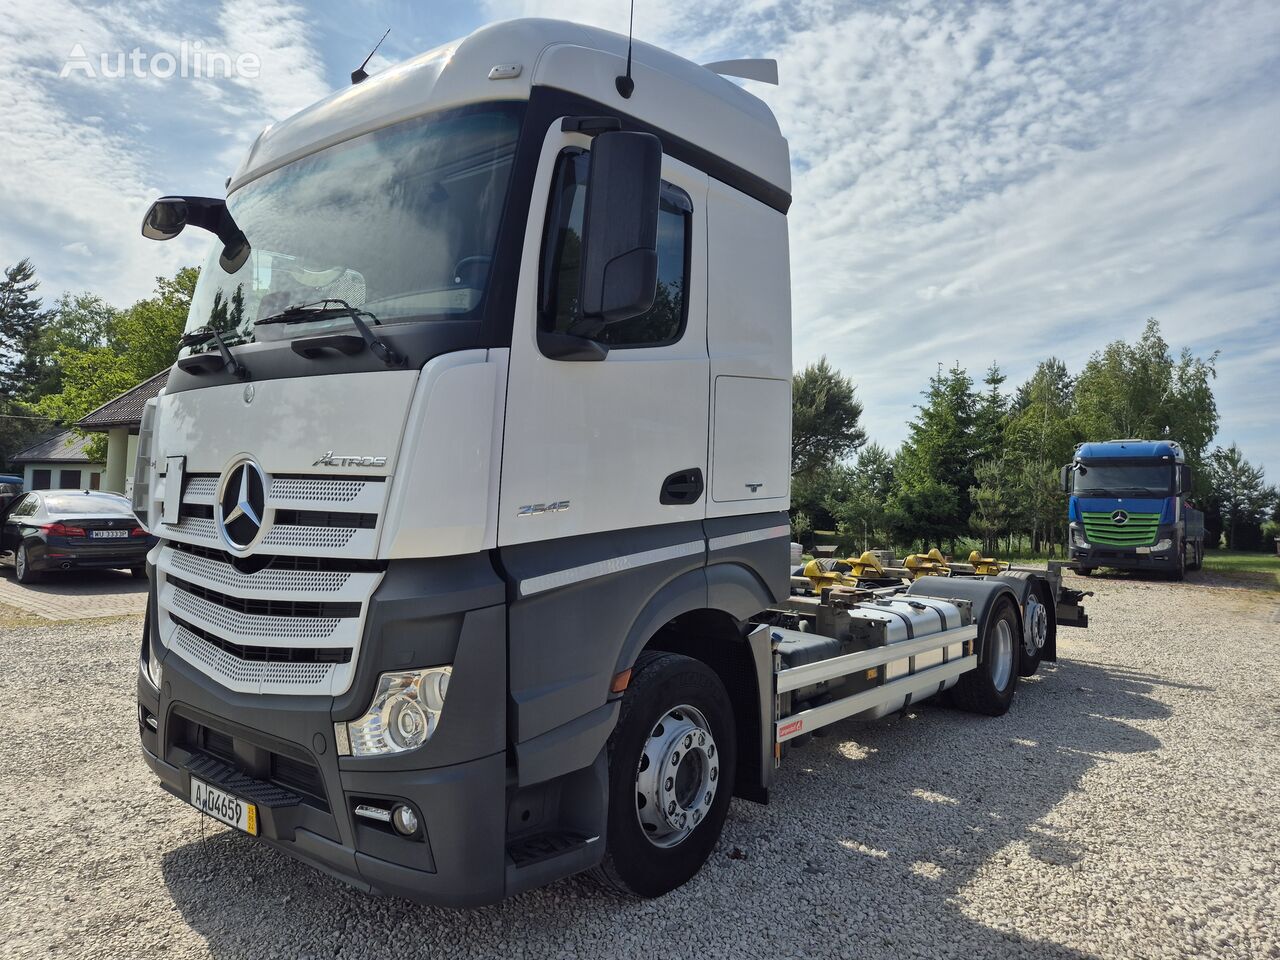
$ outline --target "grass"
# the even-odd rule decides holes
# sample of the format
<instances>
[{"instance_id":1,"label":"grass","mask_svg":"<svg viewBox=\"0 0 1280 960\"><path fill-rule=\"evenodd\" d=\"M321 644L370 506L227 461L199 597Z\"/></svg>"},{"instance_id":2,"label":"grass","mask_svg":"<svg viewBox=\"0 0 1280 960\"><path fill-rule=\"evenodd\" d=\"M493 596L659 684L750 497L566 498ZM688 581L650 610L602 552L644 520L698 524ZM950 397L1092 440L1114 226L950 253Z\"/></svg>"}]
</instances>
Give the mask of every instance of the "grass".
<instances>
[{"instance_id":1,"label":"grass","mask_svg":"<svg viewBox=\"0 0 1280 960\"><path fill-rule=\"evenodd\" d=\"M1245 552L1218 549L1205 552L1204 561L1205 570L1230 578L1258 582L1270 582L1275 588L1280 589L1280 558L1273 554L1258 552Z\"/></svg>"}]
</instances>

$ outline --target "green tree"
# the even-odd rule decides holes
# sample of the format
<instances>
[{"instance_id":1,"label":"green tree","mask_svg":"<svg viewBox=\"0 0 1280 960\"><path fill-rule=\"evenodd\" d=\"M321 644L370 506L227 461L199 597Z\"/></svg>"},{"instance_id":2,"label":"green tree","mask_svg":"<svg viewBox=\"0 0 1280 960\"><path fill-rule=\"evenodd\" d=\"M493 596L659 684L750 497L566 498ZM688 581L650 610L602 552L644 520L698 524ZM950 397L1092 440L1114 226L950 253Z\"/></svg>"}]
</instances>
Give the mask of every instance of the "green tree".
<instances>
[{"instance_id":1,"label":"green tree","mask_svg":"<svg viewBox=\"0 0 1280 960\"><path fill-rule=\"evenodd\" d=\"M57 357L58 351L64 348L82 351L109 345L112 330L119 312L100 297L88 292L77 294L63 294L48 315L30 351L33 378L24 396L27 401L34 402L47 395L60 392L62 388L62 372Z\"/></svg>"},{"instance_id":2,"label":"green tree","mask_svg":"<svg viewBox=\"0 0 1280 960\"><path fill-rule=\"evenodd\" d=\"M59 422L72 423L113 397L172 365L177 355L198 272L195 268L181 268L173 278L158 278L154 296L139 301L114 315L107 326L104 345L58 347L54 355L61 372L61 390L40 399L35 406L37 412ZM95 437L87 450L91 458L104 456L105 437Z\"/></svg>"},{"instance_id":3,"label":"green tree","mask_svg":"<svg viewBox=\"0 0 1280 960\"><path fill-rule=\"evenodd\" d=\"M1021 519L1018 480L1021 464L1013 455L1006 453L998 457L980 462L975 466L975 485L969 490L972 509L970 516L970 527L981 538L984 555L991 556L999 551L999 540L1014 530Z\"/></svg>"},{"instance_id":4,"label":"green tree","mask_svg":"<svg viewBox=\"0 0 1280 960\"><path fill-rule=\"evenodd\" d=\"M1261 542L1261 525L1276 501L1276 489L1265 484L1263 469L1249 463L1235 443L1224 449L1219 447L1207 458L1214 499L1221 515L1227 549L1257 549Z\"/></svg>"},{"instance_id":5,"label":"green tree","mask_svg":"<svg viewBox=\"0 0 1280 960\"><path fill-rule=\"evenodd\" d=\"M1030 378L1020 386L1016 392L1005 428L1005 448L1021 459L1043 460L1060 466L1070 460L1080 437L1073 415L1073 382L1064 363L1055 357L1040 362Z\"/></svg>"},{"instance_id":6,"label":"green tree","mask_svg":"<svg viewBox=\"0 0 1280 960\"><path fill-rule=\"evenodd\" d=\"M842 546L851 553L871 548L876 545L888 546L891 542L888 508L894 485L892 457L878 444L872 443L864 447L851 467L838 468L838 474L828 491L824 506L835 521L838 538Z\"/></svg>"},{"instance_id":7,"label":"green tree","mask_svg":"<svg viewBox=\"0 0 1280 960\"><path fill-rule=\"evenodd\" d=\"M830 366L824 356L818 363L810 365L793 378L792 474L797 477L804 477L833 466L859 450L866 442L866 434L860 423L863 407L856 397L852 382Z\"/></svg>"},{"instance_id":8,"label":"green tree","mask_svg":"<svg viewBox=\"0 0 1280 960\"><path fill-rule=\"evenodd\" d=\"M1004 433L1010 407L1010 399L1001 389L1007 378L994 361L989 367L983 381L985 389L975 398L974 428L971 451L974 462L991 459L999 456L1003 448Z\"/></svg>"},{"instance_id":9,"label":"green tree","mask_svg":"<svg viewBox=\"0 0 1280 960\"><path fill-rule=\"evenodd\" d=\"M890 509L891 525L898 534L915 543L950 541L954 553L955 540L966 533L971 512L970 491L974 484L974 435L976 404L972 380L958 364L944 372L941 368L931 379L916 417L909 425L909 436L895 460L894 470L897 486Z\"/></svg>"},{"instance_id":10,"label":"green tree","mask_svg":"<svg viewBox=\"0 0 1280 960\"><path fill-rule=\"evenodd\" d=\"M1075 418L1085 438L1092 440L1130 438L1179 440L1193 465L1199 465L1217 429L1219 418L1211 384L1216 375L1217 351L1207 358L1194 357L1186 348L1175 361L1156 321L1150 318L1136 344L1117 340L1090 358L1075 385Z\"/></svg>"},{"instance_id":11,"label":"green tree","mask_svg":"<svg viewBox=\"0 0 1280 960\"><path fill-rule=\"evenodd\" d=\"M35 268L29 259L25 258L4 270L4 278L0 282L0 399L12 399L24 396L36 373L33 357L33 350L46 317L40 299L35 295L40 283L35 277Z\"/></svg>"}]
</instances>

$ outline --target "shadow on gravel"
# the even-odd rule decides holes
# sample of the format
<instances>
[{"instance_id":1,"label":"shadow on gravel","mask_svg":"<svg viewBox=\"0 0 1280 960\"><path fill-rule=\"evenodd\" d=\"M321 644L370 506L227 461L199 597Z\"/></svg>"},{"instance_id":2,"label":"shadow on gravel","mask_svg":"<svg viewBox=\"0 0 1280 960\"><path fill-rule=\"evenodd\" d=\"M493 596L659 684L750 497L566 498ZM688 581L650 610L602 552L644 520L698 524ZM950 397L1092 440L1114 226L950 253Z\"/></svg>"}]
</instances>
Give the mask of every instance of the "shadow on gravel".
<instances>
[{"instance_id":1,"label":"shadow on gravel","mask_svg":"<svg viewBox=\"0 0 1280 960\"><path fill-rule=\"evenodd\" d=\"M769 807L735 801L723 840L700 875L683 889L658 901L634 902L604 894L585 881L569 880L484 910L450 911L364 896L246 837L221 832L163 854L163 877L186 920L219 958L436 956L441 957L661 956L667 957L812 956L993 958L1011 956L1080 960L1089 955L1050 941L1028 940L1014 932L1018 917L1045 913L1036 885L1067 870L1086 853L1066 840L1049 815L1093 769L1123 755L1156 750L1160 741L1128 723L1168 716L1168 708L1148 695L1163 681L1131 671L1065 661L1022 684L1010 714L993 720L926 705L912 715L874 725L844 722L790 755L779 772ZM1002 903L978 902L965 886L989 891L994 870ZM1055 917L1054 927L1070 930L1070 917ZM1033 868L1030 890L1015 886Z\"/></svg>"}]
</instances>

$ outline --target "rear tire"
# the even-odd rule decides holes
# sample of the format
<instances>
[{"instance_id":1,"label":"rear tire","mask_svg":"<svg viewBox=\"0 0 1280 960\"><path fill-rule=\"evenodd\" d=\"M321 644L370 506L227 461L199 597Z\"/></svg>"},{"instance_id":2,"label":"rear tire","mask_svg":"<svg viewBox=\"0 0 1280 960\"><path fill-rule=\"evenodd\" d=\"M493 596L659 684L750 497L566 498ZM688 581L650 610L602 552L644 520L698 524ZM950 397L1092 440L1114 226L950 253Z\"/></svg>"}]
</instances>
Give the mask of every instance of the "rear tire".
<instances>
[{"instance_id":1,"label":"rear tire","mask_svg":"<svg viewBox=\"0 0 1280 960\"><path fill-rule=\"evenodd\" d=\"M979 643L979 659L977 668L961 675L952 692L952 703L960 709L990 716L1000 716L1007 712L1012 701L1018 678L1022 642L1016 608L1013 600L1006 595L997 599L985 621Z\"/></svg>"},{"instance_id":2,"label":"rear tire","mask_svg":"<svg viewBox=\"0 0 1280 960\"><path fill-rule=\"evenodd\" d=\"M604 860L591 874L611 891L644 898L658 897L684 884L698 872L719 839L735 783L736 733L731 703L719 677L706 665L683 655L645 651L636 662L614 732L608 741L609 791L607 839ZM657 776L663 769L672 771L670 776Z\"/></svg>"},{"instance_id":3,"label":"rear tire","mask_svg":"<svg viewBox=\"0 0 1280 960\"><path fill-rule=\"evenodd\" d=\"M1188 571L1198 571L1202 569L1203 559L1202 545L1197 543L1192 546L1192 562L1187 568Z\"/></svg>"},{"instance_id":4,"label":"rear tire","mask_svg":"<svg viewBox=\"0 0 1280 960\"><path fill-rule=\"evenodd\" d=\"M32 569L26 545L21 543L15 555L15 575L18 582L24 584L30 584L40 581L41 573Z\"/></svg>"},{"instance_id":5,"label":"rear tire","mask_svg":"<svg viewBox=\"0 0 1280 960\"><path fill-rule=\"evenodd\" d=\"M1174 582L1184 581L1187 568L1186 553L1185 543L1178 552L1176 562L1173 568L1168 575L1169 579Z\"/></svg>"}]
</instances>

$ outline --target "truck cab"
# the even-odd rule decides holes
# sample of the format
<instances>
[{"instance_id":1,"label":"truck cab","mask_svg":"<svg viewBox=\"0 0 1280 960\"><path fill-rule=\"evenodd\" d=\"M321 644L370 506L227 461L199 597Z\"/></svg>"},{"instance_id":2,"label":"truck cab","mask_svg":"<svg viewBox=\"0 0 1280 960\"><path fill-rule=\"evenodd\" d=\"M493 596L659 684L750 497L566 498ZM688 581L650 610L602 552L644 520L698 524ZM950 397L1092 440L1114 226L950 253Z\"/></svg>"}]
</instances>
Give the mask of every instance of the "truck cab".
<instances>
[{"instance_id":1,"label":"truck cab","mask_svg":"<svg viewBox=\"0 0 1280 960\"><path fill-rule=\"evenodd\" d=\"M167 788L185 799L255 812L254 833L303 860L366 888L444 903L485 903L599 862L608 798L606 746L620 714L624 674L655 635L725 643L724 664L755 676L743 632L750 616L787 595L791 344L786 211L790 202L789 150L767 106L721 75L639 41L600 30L556 21L524 20L492 25L340 91L260 133L222 198L165 197L149 212L143 233L161 240L191 225L216 233L193 299L184 350L144 426L134 500L161 543L151 554L151 599L139 684L139 726L145 757ZM655 277L634 294L635 229ZM761 792L762 758L740 764L743 790ZM630 74L634 87L624 98L615 79Z\"/></svg>"},{"instance_id":2,"label":"truck cab","mask_svg":"<svg viewBox=\"0 0 1280 960\"><path fill-rule=\"evenodd\" d=\"M1099 566L1161 572L1180 580L1188 569L1199 569L1204 557L1204 516L1187 499L1191 490L1191 468L1179 443L1172 441L1117 440L1079 444L1072 463L1062 468L1063 491L1069 493L1070 561L1073 568L1087 575Z\"/></svg>"}]
</instances>

